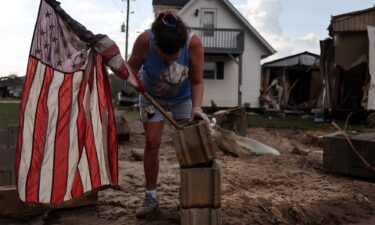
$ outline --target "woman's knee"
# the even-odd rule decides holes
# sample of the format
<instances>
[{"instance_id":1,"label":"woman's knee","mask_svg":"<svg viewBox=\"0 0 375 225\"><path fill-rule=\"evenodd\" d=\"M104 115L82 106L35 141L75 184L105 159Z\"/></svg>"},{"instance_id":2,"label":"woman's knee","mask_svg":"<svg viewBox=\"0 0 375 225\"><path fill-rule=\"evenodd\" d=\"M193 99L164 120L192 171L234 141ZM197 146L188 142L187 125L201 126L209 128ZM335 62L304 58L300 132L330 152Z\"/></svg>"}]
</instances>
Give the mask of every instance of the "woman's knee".
<instances>
[{"instance_id":1,"label":"woman's knee","mask_svg":"<svg viewBox=\"0 0 375 225\"><path fill-rule=\"evenodd\" d=\"M146 147L145 151L150 152L148 153L154 152L152 153L157 153L159 149L161 144L161 140L158 138L147 138L146 141Z\"/></svg>"}]
</instances>

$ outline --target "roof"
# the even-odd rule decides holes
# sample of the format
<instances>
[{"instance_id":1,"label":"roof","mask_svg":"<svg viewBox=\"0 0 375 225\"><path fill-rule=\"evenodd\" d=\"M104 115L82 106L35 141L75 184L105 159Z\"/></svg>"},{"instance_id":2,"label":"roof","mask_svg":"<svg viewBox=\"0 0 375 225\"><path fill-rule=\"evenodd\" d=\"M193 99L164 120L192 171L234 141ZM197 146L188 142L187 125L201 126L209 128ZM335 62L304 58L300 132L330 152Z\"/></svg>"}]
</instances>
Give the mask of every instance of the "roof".
<instances>
[{"instance_id":1,"label":"roof","mask_svg":"<svg viewBox=\"0 0 375 225\"><path fill-rule=\"evenodd\" d=\"M268 62L263 64L263 67L283 67L300 66L315 67L319 67L320 60L320 56L316 54L311 53L307 51L301 53L289 56L283 58Z\"/></svg>"},{"instance_id":2,"label":"roof","mask_svg":"<svg viewBox=\"0 0 375 225\"><path fill-rule=\"evenodd\" d=\"M331 35L332 33L333 32L340 32L361 31L366 31L367 29L367 25L370 25L375 26L375 5L374 7L368 8L363 10L355 11L343 14L336 15L331 17L331 22L328 28L328 29Z\"/></svg>"},{"instance_id":3,"label":"roof","mask_svg":"<svg viewBox=\"0 0 375 225\"><path fill-rule=\"evenodd\" d=\"M260 42L269 52L269 55L271 55L275 53L276 51L258 32L240 12L227 0L222 0L225 5L229 8L232 13L236 15L245 26ZM192 5L195 0L190 0L180 11L180 13L182 13L191 5Z\"/></svg>"},{"instance_id":4,"label":"roof","mask_svg":"<svg viewBox=\"0 0 375 225\"><path fill-rule=\"evenodd\" d=\"M175 6L182 7L187 3L190 1L188 0L153 0L152 3L154 5L171 6Z\"/></svg>"}]
</instances>

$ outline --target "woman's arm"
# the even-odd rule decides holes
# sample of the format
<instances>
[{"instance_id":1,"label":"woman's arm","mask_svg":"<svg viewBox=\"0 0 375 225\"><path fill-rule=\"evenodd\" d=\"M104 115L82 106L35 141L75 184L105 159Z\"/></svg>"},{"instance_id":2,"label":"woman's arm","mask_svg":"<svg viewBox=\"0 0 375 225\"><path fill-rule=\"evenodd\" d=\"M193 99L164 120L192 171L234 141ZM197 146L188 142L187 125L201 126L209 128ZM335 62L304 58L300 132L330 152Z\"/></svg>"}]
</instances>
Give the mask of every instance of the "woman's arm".
<instances>
[{"instance_id":1,"label":"woman's arm","mask_svg":"<svg viewBox=\"0 0 375 225\"><path fill-rule=\"evenodd\" d=\"M138 36L133 46L133 47L130 58L129 57L128 63L137 73L140 69L149 52L150 46L150 38L148 32L144 32Z\"/></svg>"},{"instance_id":2,"label":"woman's arm","mask_svg":"<svg viewBox=\"0 0 375 225\"><path fill-rule=\"evenodd\" d=\"M191 95L192 103L192 107L201 107L202 105L204 88L203 77L204 56L204 52L202 44L200 39L195 35L191 38L189 47L190 55L190 61L189 72L191 84L192 92L192 97Z\"/></svg>"}]
</instances>

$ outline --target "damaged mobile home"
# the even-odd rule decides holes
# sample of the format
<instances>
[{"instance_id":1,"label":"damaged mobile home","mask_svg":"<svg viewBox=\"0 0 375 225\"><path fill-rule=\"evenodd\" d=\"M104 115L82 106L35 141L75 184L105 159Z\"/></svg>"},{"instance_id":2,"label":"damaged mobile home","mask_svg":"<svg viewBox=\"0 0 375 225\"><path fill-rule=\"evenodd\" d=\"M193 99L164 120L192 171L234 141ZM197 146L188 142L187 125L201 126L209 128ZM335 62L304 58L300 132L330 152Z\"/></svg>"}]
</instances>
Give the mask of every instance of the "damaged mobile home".
<instances>
[{"instance_id":1,"label":"damaged mobile home","mask_svg":"<svg viewBox=\"0 0 375 225\"><path fill-rule=\"evenodd\" d=\"M287 109L308 110L316 106L317 102L322 86L319 64L320 64L320 56L306 51L298 54L275 60L263 64L262 83L260 102L266 108L281 109Z\"/></svg>"},{"instance_id":2,"label":"damaged mobile home","mask_svg":"<svg viewBox=\"0 0 375 225\"><path fill-rule=\"evenodd\" d=\"M345 116L350 112L354 112L360 115L365 115L372 110L375 110L375 7L367 9L334 16L333 15L328 29L330 38L320 41L321 53L321 70L323 85L321 96L318 106L325 109L332 109L333 116L336 117L340 115Z\"/></svg>"}]
</instances>

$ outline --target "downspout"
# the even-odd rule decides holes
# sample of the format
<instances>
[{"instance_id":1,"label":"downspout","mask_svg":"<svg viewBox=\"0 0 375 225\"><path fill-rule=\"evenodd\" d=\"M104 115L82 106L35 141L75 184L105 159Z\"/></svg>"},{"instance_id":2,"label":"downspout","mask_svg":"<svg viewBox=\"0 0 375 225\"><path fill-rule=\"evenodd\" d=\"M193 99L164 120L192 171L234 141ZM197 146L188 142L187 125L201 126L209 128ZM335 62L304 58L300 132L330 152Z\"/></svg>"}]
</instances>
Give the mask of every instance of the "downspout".
<instances>
[{"instance_id":1,"label":"downspout","mask_svg":"<svg viewBox=\"0 0 375 225\"><path fill-rule=\"evenodd\" d=\"M238 106L241 106L242 104L242 64L243 58L243 54L242 52L239 56L239 60L238 67L239 71L238 80Z\"/></svg>"}]
</instances>

